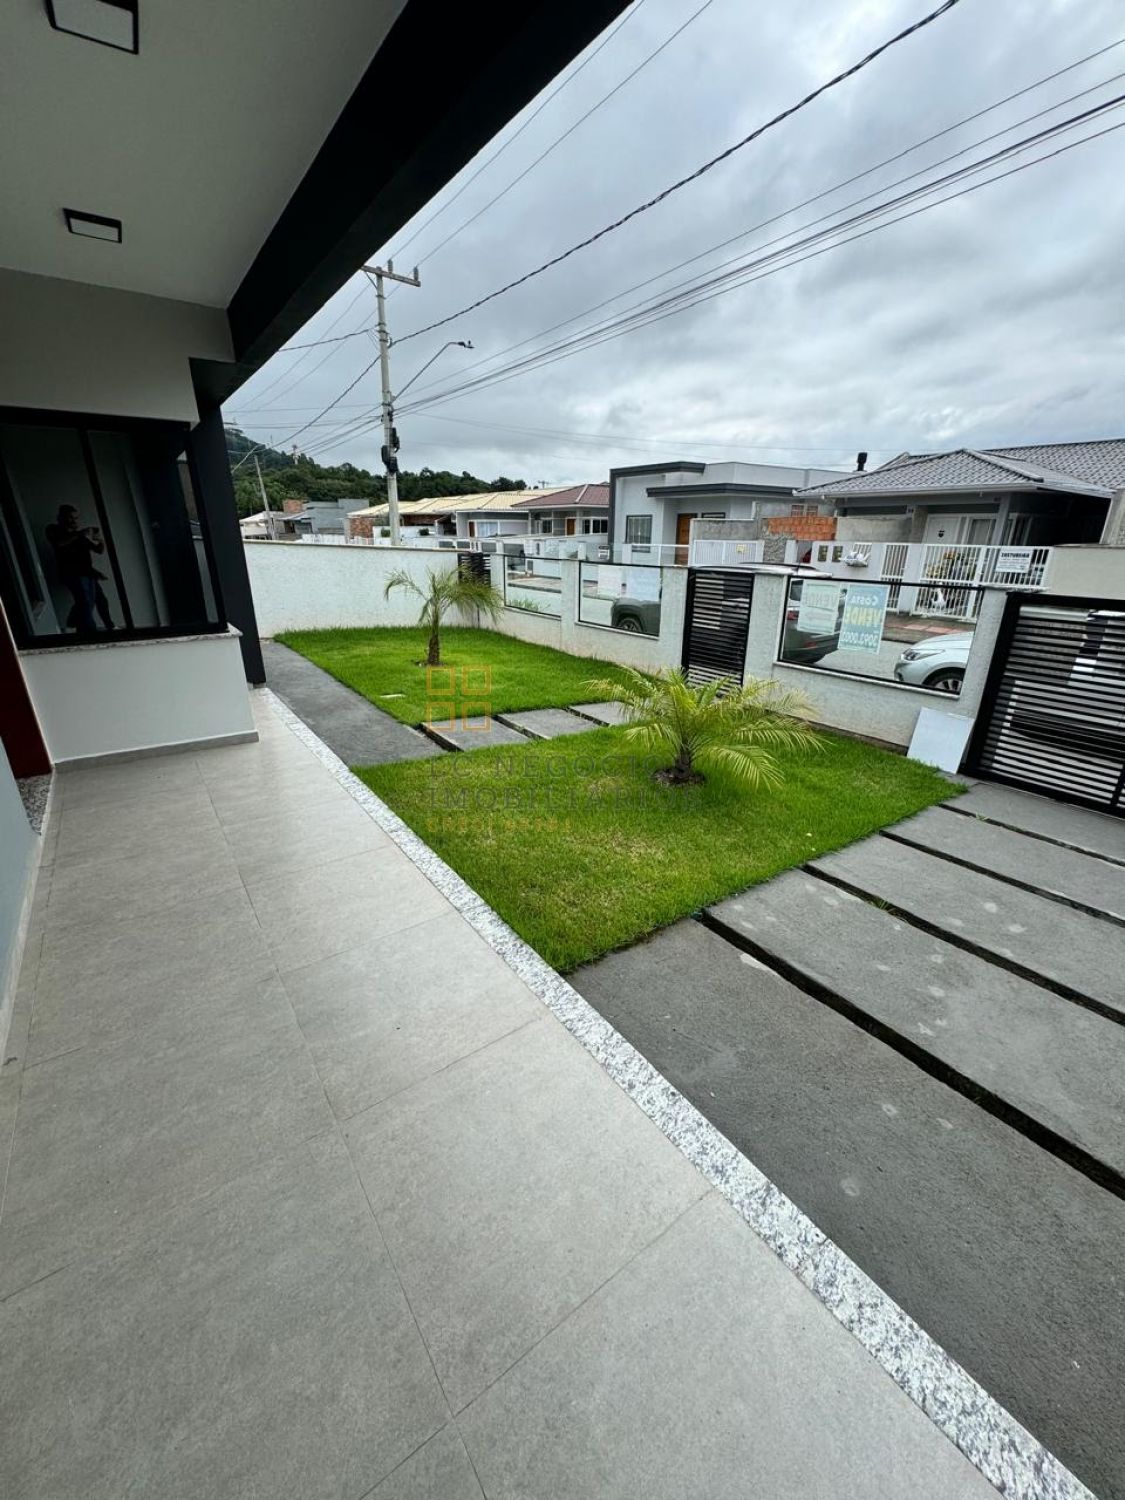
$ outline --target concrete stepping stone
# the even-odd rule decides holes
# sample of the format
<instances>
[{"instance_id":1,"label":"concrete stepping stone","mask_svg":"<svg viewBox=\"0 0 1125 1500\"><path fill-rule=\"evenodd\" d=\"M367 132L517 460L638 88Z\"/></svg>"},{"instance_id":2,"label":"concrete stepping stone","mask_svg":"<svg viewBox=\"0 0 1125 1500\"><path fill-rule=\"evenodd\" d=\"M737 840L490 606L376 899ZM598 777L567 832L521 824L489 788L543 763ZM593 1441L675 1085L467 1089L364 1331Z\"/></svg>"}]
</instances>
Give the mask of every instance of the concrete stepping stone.
<instances>
[{"instance_id":1,"label":"concrete stepping stone","mask_svg":"<svg viewBox=\"0 0 1125 1500\"><path fill-rule=\"evenodd\" d=\"M603 725L615 726L628 722L626 711L621 703L614 701L572 705L572 712Z\"/></svg>"},{"instance_id":2,"label":"concrete stepping stone","mask_svg":"<svg viewBox=\"0 0 1125 1500\"><path fill-rule=\"evenodd\" d=\"M1125 1028L981 958L957 948L821 880L795 870L710 909L710 916L754 944L768 963L772 957L865 1014L1116 1173L1125 1173L1125 1112L1122 1107L1120 1078L1125 1077Z\"/></svg>"},{"instance_id":3,"label":"concrete stepping stone","mask_svg":"<svg viewBox=\"0 0 1125 1500\"><path fill-rule=\"evenodd\" d=\"M951 805L959 812L968 813L1009 825L1045 839L1051 839L1125 863L1125 819L1108 816L1092 810L1027 793L995 783L979 783Z\"/></svg>"},{"instance_id":4,"label":"concrete stepping stone","mask_svg":"<svg viewBox=\"0 0 1125 1500\"><path fill-rule=\"evenodd\" d=\"M466 718L458 716L451 725L447 720L425 725L425 731L431 738L446 749L458 751L469 751L501 745L527 744L527 737L507 725L497 716L480 715Z\"/></svg>"},{"instance_id":5,"label":"concrete stepping stone","mask_svg":"<svg viewBox=\"0 0 1125 1500\"><path fill-rule=\"evenodd\" d=\"M589 731L595 727L587 720L581 718L565 709L551 708L511 713L507 712L498 716L500 722L533 739L546 740Z\"/></svg>"},{"instance_id":6,"label":"concrete stepping stone","mask_svg":"<svg viewBox=\"0 0 1125 1500\"><path fill-rule=\"evenodd\" d=\"M871 838L813 862L811 868L918 918L943 934L958 937L1121 1015L1125 1015L1125 928L1015 887L999 879L967 870L928 853L882 838Z\"/></svg>"},{"instance_id":7,"label":"concrete stepping stone","mask_svg":"<svg viewBox=\"0 0 1125 1500\"><path fill-rule=\"evenodd\" d=\"M1009 880L1125 920L1125 869L1091 854L1077 852L977 818L951 817L940 808L931 808L887 831L926 850L949 856Z\"/></svg>"},{"instance_id":8,"label":"concrete stepping stone","mask_svg":"<svg viewBox=\"0 0 1125 1500\"><path fill-rule=\"evenodd\" d=\"M1106 1292L1119 1283L1125 1203L869 1034L760 965L700 922L683 921L569 976L573 985L919 1323L1100 1495L1116 1493L1125 1475L1125 1425L1120 1422L1121 1349L1125 1343L1125 1301Z\"/></svg>"}]
</instances>

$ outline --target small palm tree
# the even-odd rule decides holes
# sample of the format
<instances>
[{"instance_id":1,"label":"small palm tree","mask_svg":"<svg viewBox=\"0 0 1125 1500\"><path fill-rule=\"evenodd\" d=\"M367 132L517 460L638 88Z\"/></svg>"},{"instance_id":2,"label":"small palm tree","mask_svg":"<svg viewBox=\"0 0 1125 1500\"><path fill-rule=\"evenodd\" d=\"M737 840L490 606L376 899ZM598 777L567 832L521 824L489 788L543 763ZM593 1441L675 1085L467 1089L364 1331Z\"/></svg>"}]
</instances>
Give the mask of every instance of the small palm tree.
<instances>
[{"instance_id":1,"label":"small palm tree","mask_svg":"<svg viewBox=\"0 0 1125 1500\"><path fill-rule=\"evenodd\" d=\"M656 773L658 779L670 785L698 784L704 780L698 765L726 768L751 787L781 785L782 779L773 751L784 749L810 751L819 748L819 738L802 717L810 711L804 694L784 689L772 679L753 679L744 684L728 678L693 686L680 669L666 669L650 674L623 667L624 680L600 680L587 685L597 696L622 703L631 722L626 735L655 750L666 750L673 758L671 766Z\"/></svg>"},{"instance_id":2,"label":"small palm tree","mask_svg":"<svg viewBox=\"0 0 1125 1500\"><path fill-rule=\"evenodd\" d=\"M456 608L475 608L495 618L503 603L502 597L487 579L475 577L457 570L447 571L428 570L427 581L420 584L406 569L397 569L387 579L384 590L384 598L388 598L393 591L402 588L423 601L418 624L428 631L428 648L424 666L440 666L440 630L449 611Z\"/></svg>"}]
</instances>

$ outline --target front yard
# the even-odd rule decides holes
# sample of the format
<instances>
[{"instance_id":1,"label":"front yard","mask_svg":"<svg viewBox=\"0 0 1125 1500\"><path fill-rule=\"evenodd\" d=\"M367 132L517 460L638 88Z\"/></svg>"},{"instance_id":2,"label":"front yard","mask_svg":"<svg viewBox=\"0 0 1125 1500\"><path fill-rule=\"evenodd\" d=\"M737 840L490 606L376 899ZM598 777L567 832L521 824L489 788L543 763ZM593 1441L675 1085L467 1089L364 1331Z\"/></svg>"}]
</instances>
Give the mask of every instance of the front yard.
<instances>
[{"instance_id":1,"label":"front yard","mask_svg":"<svg viewBox=\"0 0 1125 1500\"><path fill-rule=\"evenodd\" d=\"M589 679L617 675L613 664L573 656L547 647L529 644L491 630L444 626L441 633L443 668L434 669L428 684L426 668L417 665L426 653L427 633L417 626L285 632L276 638L402 722L417 725L432 717L449 718L441 706L452 698L456 711L499 713L570 705L590 700Z\"/></svg>"},{"instance_id":2,"label":"front yard","mask_svg":"<svg viewBox=\"0 0 1125 1500\"><path fill-rule=\"evenodd\" d=\"M565 972L776 873L846 844L954 794L955 788L925 765L825 732L819 754L778 754L786 782L778 792L750 791L715 773L700 787L670 788L655 784L650 773L659 762L633 745L618 728L548 742L454 754L434 760L356 769L358 774L552 965ZM562 657L586 680L602 665ZM554 703L590 698L588 688L567 699L554 697Z\"/></svg>"}]
</instances>

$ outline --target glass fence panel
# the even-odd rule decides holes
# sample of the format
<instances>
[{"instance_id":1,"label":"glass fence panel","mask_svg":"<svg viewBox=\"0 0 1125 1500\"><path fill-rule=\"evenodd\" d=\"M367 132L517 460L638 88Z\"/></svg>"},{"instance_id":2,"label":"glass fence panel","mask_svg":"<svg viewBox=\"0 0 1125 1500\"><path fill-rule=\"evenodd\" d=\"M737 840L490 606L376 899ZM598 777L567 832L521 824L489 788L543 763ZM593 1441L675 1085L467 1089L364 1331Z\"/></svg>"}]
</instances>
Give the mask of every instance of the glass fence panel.
<instances>
[{"instance_id":1,"label":"glass fence panel","mask_svg":"<svg viewBox=\"0 0 1125 1500\"><path fill-rule=\"evenodd\" d=\"M654 637L659 635L661 606L661 568L650 566L583 562L580 567L578 622Z\"/></svg>"},{"instance_id":2,"label":"glass fence panel","mask_svg":"<svg viewBox=\"0 0 1125 1500\"><path fill-rule=\"evenodd\" d=\"M808 578L790 579L778 653L781 662L957 695L960 691L983 590L900 582L855 582Z\"/></svg>"},{"instance_id":3,"label":"glass fence panel","mask_svg":"<svg viewBox=\"0 0 1125 1500\"><path fill-rule=\"evenodd\" d=\"M504 598L506 606L555 617L561 617L561 564L557 558L509 554L505 557L504 578Z\"/></svg>"}]
</instances>

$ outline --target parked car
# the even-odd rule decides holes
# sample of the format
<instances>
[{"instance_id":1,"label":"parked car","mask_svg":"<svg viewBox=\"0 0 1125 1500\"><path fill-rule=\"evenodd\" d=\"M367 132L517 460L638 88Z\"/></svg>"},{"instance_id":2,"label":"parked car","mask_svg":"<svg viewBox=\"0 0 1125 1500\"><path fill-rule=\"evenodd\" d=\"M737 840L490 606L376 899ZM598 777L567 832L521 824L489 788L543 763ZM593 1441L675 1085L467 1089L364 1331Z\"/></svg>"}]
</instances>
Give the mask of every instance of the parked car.
<instances>
[{"instance_id":1,"label":"parked car","mask_svg":"<svg viewBox=\"0 0 1125 1500\"><path fill-rule=\"evenodd\" d=\"M647 600L632 598L626 596L613 599L610 623L612 628L632 633L639 633L651 636L658 636L660 623L660 600Z\"/></svg>"},{"instance_id":2,"label":"parked car","mask_svg":"<svg viewBox=\"0 0 1125 1500\"><path fill-rule=\"evenodd\" d=\"M958 695L961 690L967 661L973 638L972 632L958 632L943 635L911 645L900 656L894 667L894 677L900 683Z\"/></svg>"}]
</instances>

